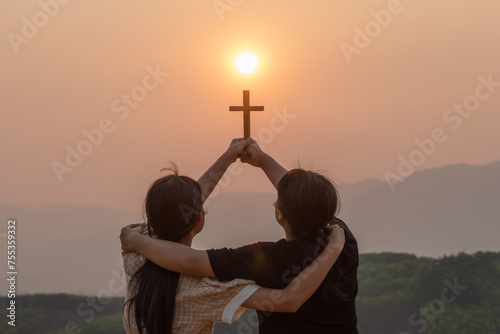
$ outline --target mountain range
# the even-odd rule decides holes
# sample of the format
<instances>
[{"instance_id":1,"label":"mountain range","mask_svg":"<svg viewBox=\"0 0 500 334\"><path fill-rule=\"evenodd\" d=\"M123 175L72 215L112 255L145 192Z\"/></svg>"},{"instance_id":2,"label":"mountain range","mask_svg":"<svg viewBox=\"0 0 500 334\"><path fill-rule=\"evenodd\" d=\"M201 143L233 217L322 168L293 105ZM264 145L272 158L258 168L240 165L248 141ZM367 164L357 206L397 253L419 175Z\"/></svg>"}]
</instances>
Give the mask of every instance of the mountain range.
<instances>
[{"instance_id":1,"label":"mountain range","mask_svg":"<svg viewBox=\"0 0 500 334\"><path fill-rule=\"evenodd\" d=\"M470 253L478 251L499 251L500 221L500 161L485 166L455 165L416 172L396 187L393 193L385 181L371 179L355 184L339 184L342 203L339 217L347 223L357 238L361 253L386 252L412 253L417 255L437 257L463 252ZM141 212L94 206L81 206L68 204L34 207L0 204L0 218L5 222L10 218L17 218L17 293L50 293L61 292L87 295L104 294L108 291L118 294L124 292L119 237L120 228L129 223L143 221ZM243 192L220 194L210 200L204 231L195 239L194 248L204 248L234 247L258 241L276 241L283 237L283 232L275 221L273 203L276 199L276 194ZM6 228L2 227L0 238L1 249L6 249Z\"/></svg>"}]
</instances>

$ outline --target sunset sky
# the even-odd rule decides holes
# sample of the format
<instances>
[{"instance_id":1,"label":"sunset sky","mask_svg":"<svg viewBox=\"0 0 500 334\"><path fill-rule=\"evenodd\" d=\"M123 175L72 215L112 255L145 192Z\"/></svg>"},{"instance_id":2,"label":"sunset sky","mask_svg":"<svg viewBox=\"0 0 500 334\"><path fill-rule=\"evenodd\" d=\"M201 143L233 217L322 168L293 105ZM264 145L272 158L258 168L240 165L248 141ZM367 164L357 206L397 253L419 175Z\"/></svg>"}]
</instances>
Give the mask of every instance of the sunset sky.
<instances>
[{"instance_id":1,"label":"sunset sky","mask_svg":"<svg viewBox=\"0 0 500 334\"><path fill-rule=\"evenodd\" d=\"M418 170L460 163L480 165L500 160L500 83L500 59L500 3L496 0L466 1L292 1L288 0L216 1L70 1L62 5L54 0L0 1L1 40L0 57L1 161L0 202L19 205L43 205L59 203L90 204L134 210L139 209L149 184L160 175L159 170L174 160L184 174L198 178L227 147L231 139L243 135L242 113L229 112L229 105L241 105L243 89L251 90L251 104L265 106L265 111L252 113L252 134L265 150L288 168L299 165L323 171L338 183L353 183L369 178L383 179L386 172L397 173L401 156L407 160L418 147L415 141L432 138L435 129L441 129L436 149L419 163ZM272 192L263 173L245 166L241 173L232 176L222 191ZM88 155L73 163L72 171L57 176L53 163L67 165L67 148L74 149L101 125L107 132L90 147L80 146ZM236 72L232 61L241 51L252 51L260 58L260 67L254 74L246 76ZM462 103L469 103L470 113L446 110ZM127 104L123 96L133 94L137 98Z\"/></svg>"}]
</instances>

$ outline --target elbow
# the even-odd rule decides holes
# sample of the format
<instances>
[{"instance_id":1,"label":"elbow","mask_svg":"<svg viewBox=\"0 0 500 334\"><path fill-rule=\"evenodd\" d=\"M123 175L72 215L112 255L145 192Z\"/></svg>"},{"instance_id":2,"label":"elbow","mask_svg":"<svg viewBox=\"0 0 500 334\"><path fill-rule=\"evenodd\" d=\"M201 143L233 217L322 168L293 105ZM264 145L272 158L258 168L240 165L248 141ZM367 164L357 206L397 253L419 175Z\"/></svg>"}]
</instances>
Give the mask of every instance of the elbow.
<instances>
[{"instance_id":1,"label":"elbow","mask_svg":"<svg viewBox=\"0 0 500 334\"><path fill-rule=\"evenodd\" d=\"M187 256L179 259L178 260L176 264L176 271L182 274L193 276L206 276L204 275L200 275L200 263L198 262L196 257L191 257Z\"/></svg>"},{"instance_id":2,"label":"elbow","mask_svg":"<svg viewBox=\"0 0 500 334\"><path fill-rule=\"evenodd\" d=\"M196 270L196 266L195 265L194 266L192 261L179 261L177 264L176 269L178 270L174 270L182 274L196 276L195 274Z\"/></svg>"},{"instance_id":3,"label":"elbow","mask_svg":"<svg viewBox=\"0 0 500 334\"><path fill-rule=\"evenodd\" d=\"M289 313L293 313L297 312L306 300L302 298L298 292L289 290L289 286L282 291L279 297L275 295L276 298L275 303L279 309L277 312Z\"/></svg>"},{"instance_id":4,"label":"elbow","mask_svg":"<svg viewBox=\"0 0 500 334\"><path fill-rule=\"evenodd\" d=\"M284 311L288 313L293 313L297 312L302 305L300 305L297 303L290 303L287 308L287 311Z\"/></svg>"},{"instance_id":5,"label":"elbow","mask_svg":"<svg viewBox=\"0 0 500 334\"><path fill-rule=\"evenodd\" d=\"M174 256L170 257L169 260L171 265L169 269L172 271L187 275L194 276L202 276L215 277L211 269L210 263L205 251L199 251L186 247L183 252L178 253Z\"/></svg>"},{"instance_id":6,"label":"elbow","mask_svg":"<svg viewBox=\"0 0 500 334\"><path fill-rule=\"evenodd\" d=\"M175 271L177 271L181 274L188 274L189 269L190 269L188 264L186 263L181 263L183 262L179 263L178 262L177 269L179 269Z\"/></svg>"},{"instance_id":7,"label":"elbow","mask_svg":"<svg viewBox=\"0 0 500 334\"><path fill-rule=\"evenodd\" d=\"M298 311L301 306L296 303L292 303L289 307L288 313L294 313Z\"/></svg>"},{"instance_id":8,"label":"elbow","mask_svg":"<svg viewBox=\"0 0 500 334\"><path fill-rule=\"evenodd\" d=\"M157 265L162 268L173 272L177 272L183 274L188 274L190 267L190 262L182 261L174 257L167 257L163 258L158 253L154 255L156 257L144 255L145 257L149 259Z\"/></svg>"},{"instance_id":9,"label":"elbow","mask_svg":"<svg viewBox=\"0 0 500 334\"><path fill-rule=\"evenodd\" d=\"M295 300L288 300L283 304L283 308L281 311L281 312L288 313L294 313L298 311L302 305L302 304Z\"/></svg>"}]
</instances>

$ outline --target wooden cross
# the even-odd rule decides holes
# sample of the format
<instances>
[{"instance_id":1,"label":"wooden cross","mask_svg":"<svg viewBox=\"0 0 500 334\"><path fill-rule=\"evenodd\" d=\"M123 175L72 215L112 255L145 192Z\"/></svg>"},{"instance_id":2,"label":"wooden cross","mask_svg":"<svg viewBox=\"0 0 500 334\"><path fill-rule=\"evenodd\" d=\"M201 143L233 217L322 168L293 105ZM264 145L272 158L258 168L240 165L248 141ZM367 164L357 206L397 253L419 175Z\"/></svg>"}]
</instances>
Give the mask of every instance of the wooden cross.
<instances>
[{"instance_id":1,"label":"wooden cross","mask_svg":"<svg viewBox=\"0 0 500 334\"><path fill-rule=\"evenodd\" d=\"M230 111L243 111L244 121L244 139L246 139L250 138L250 112L253 111L264 111L264 106L250 106L250 95L248 90L244 90L246 91L243 91L243 106L230 106Z\"/></svg>"}]
</instances>

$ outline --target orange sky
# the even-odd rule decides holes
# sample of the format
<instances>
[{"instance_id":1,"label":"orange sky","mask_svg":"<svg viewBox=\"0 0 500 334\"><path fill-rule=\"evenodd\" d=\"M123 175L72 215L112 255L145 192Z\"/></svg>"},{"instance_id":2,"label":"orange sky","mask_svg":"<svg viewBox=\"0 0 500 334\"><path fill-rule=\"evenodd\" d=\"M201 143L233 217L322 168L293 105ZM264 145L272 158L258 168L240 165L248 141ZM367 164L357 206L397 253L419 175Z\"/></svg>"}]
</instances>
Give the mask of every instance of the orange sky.
<instances>
[{"instance_id":1,"label":"orange sky","mask_svg":"<svg viewBox=\"0 0 500 334\"><path fill-rule=\"evenodd\" d=\"M458 123L443 119L447 109L475 94L479 76L500 82L500 23L498 19L500 3L494 0L470 1L316 1L244 1L223 13L214 8L229 1L72 1L54 6L56 0L45 0L53 17L42 14L38 1L0 2L1 37L0 60L1 157L0 202L25 205L39 205L55 203L94 204L133 209L139 208L148 185L170 161L176 161L183 173L197 178L225 149L232 138L242 136L242 114L228 112L228 106L241 104L242 89L251 89L252 104L265 105L266 112L252 114L252 133L285 167L294 167L299 159L303 166L326 171L339 183L352 183L368 178L383 178L386 171L397 172L400 155L407 158L416 148L415 140L429 139L434 128L442 128L448 138L416 169L425 169L455 163L483 164L500 159L500 86L454 129ZM71 173L64 173L61 183L53 169L53 162L65 164L67 146L75 149L85 137L81 131L95 129L106 118L111 129ZM223 191L272 191L263 174L245 167L240 174L232 177ZM252 50L260 57L262 67L252 76L239 75L231 65L237 52ZM170 73L157 82L151 78L145 81L150 89L134 109L121 102L122 94L140 93L148 68ZM372 27L370 42L348 58L341 50L341 44L355 46L356 27ZM374 10L382 20L388 9L394 11L382 26L375 21ZM35 32L28 29L23 17L40 25ZM275 115L294 115L285 121Z\"/></svg>"}]
</instances>

